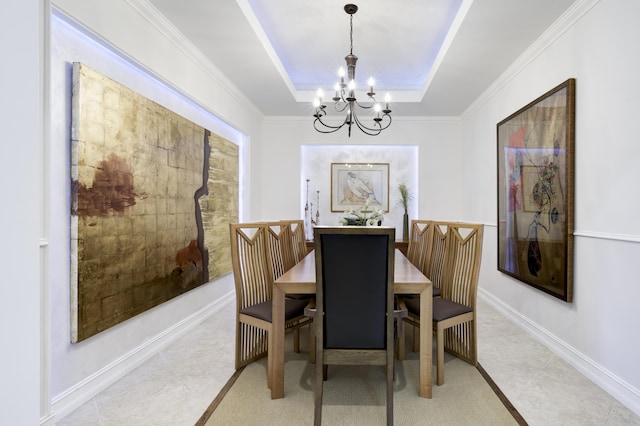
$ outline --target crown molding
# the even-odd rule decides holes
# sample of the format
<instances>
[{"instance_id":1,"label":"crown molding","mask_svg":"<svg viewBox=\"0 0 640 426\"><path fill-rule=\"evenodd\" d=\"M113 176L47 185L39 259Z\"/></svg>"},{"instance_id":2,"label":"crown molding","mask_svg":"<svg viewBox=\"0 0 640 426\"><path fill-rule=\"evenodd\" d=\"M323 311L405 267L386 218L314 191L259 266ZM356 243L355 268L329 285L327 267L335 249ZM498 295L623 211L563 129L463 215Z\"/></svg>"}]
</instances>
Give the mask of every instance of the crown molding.
<instances>
[{"instance_id":1,"label":"crown molding","mask_svg":"<svg viewBox=\"0 0 640 426\"><path fill-rule=\"evenodd\" d=\"M198 49L163 15L147 0L125 0L125 2L143 18L148 22L161 34L169 40L178 49L195 64L203 70L209 77L253 115L257 118L262 119L263 115L257 107Z\"/></svg>"},{"instance_id":2,"label":"crown molding","mask_svg":"<svg viewBox=\"0 0 640 426\"><path fill-rule=\"evenodd\" d=\"M497 80L492 83L461 115L462 118L471 115L488 102L502 90L506 85L526 68L530 64L543 53L590 10L601 0L578 0L562 15L525 51L505 70Z\"/></svg>"}]
</instances>

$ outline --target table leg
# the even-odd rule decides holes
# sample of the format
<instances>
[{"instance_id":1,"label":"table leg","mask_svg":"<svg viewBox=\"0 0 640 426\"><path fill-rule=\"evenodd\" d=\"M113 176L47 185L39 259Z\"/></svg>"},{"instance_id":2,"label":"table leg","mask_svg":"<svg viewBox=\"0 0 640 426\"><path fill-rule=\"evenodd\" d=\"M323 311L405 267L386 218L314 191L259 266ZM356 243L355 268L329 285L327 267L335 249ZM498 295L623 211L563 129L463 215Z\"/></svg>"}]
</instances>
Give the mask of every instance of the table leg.
<instances>
[{"instance_id":1,"label":"table leg","mask_svg":"<svg viewBox=\"0 0 640 426\"><path fill-rule=\"evenodd\" d=\"M285 302L285 295L276 284L273 288L272 313L272 329L270 334L272 353L269 353L268 369L272 370L268 373L271 381L271 399L284 398L284 366L285 324L284 326L285 318L284 308Z\"/></svg>"},{"instance_id":2,"label":"table leg","mask_svg":"<svg viewBox=\"0 0 640 426\"><path fill-rule=\"evenodd\" d=\"M420 360L420 373L419 396L425 398L432 398L432 346L433 342L432 331L432 285L430 285L420 293L420 346L419 358Z\"/></svg>"}]
</instances>

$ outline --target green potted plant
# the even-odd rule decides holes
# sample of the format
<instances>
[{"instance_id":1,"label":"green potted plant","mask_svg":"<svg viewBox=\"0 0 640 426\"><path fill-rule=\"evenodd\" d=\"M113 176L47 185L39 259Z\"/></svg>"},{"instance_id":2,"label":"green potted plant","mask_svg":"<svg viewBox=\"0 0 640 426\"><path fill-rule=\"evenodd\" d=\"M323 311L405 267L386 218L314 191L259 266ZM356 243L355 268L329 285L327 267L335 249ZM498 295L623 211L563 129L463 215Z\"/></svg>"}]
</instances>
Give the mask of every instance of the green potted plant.
<instances>
[{"instance_id":1,"label":"green potted plant","mask_svg":"<svg viewBox=\"0 0 640 426\"><path fill-rule=\"evenodd\" d=\"M403 240L408 242L409 238L409 229L408 208L408 204L411 199L413 199L412 195L411 195L407 186L405 183L399 184L399 189L401 197L400 202L404 208L403 225Z\"/></svg>"}]
</instances>

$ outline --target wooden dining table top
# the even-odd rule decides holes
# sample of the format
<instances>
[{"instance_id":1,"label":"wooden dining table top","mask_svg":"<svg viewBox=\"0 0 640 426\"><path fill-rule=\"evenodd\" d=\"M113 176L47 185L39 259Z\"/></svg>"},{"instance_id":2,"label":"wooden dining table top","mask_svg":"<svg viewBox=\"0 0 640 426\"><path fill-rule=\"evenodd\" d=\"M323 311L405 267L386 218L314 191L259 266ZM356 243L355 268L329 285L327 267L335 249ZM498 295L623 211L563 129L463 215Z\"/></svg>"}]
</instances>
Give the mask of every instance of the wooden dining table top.
<instances>
[{"instance_id":1,"label":"wooden dining table top","mask_svg":"<svg viewBox=\"0 0 640 426\"><path fill-rule=\"evenodd\" d=\"M315 254L313 250L306 257L276 280L276 285L281 288L284 293L303 293L314 294L316 290ZM415 267L402 253L399 249L396 249L394 255L394 293L399 294L416 294L421 292L427 285L432 284L430 280Z\"/></svg>"}]
</instances>

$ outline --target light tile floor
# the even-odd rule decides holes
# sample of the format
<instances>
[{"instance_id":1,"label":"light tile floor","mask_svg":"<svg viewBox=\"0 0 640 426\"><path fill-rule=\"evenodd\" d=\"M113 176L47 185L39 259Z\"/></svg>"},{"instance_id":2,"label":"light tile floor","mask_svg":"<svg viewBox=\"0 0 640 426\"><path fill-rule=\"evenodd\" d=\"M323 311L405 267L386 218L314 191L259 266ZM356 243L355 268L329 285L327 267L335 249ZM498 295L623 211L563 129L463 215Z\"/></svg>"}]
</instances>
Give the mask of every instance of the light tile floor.
<instances>
[{"instance_id":1,"label":"light tile floor","mask_svg":"<svg viewBox=\"0 0 640 426\"><path fill-rule=\"evenodd\" d=\"M193 425L234 372L234 303L230 304L125 377L58 422L59 426L172 425ZM523 417L533 426L560 425L640 425L640 418L621 404L483 301L479 299L478 311L479 361Z\"/></svg>"}]
</instances>

